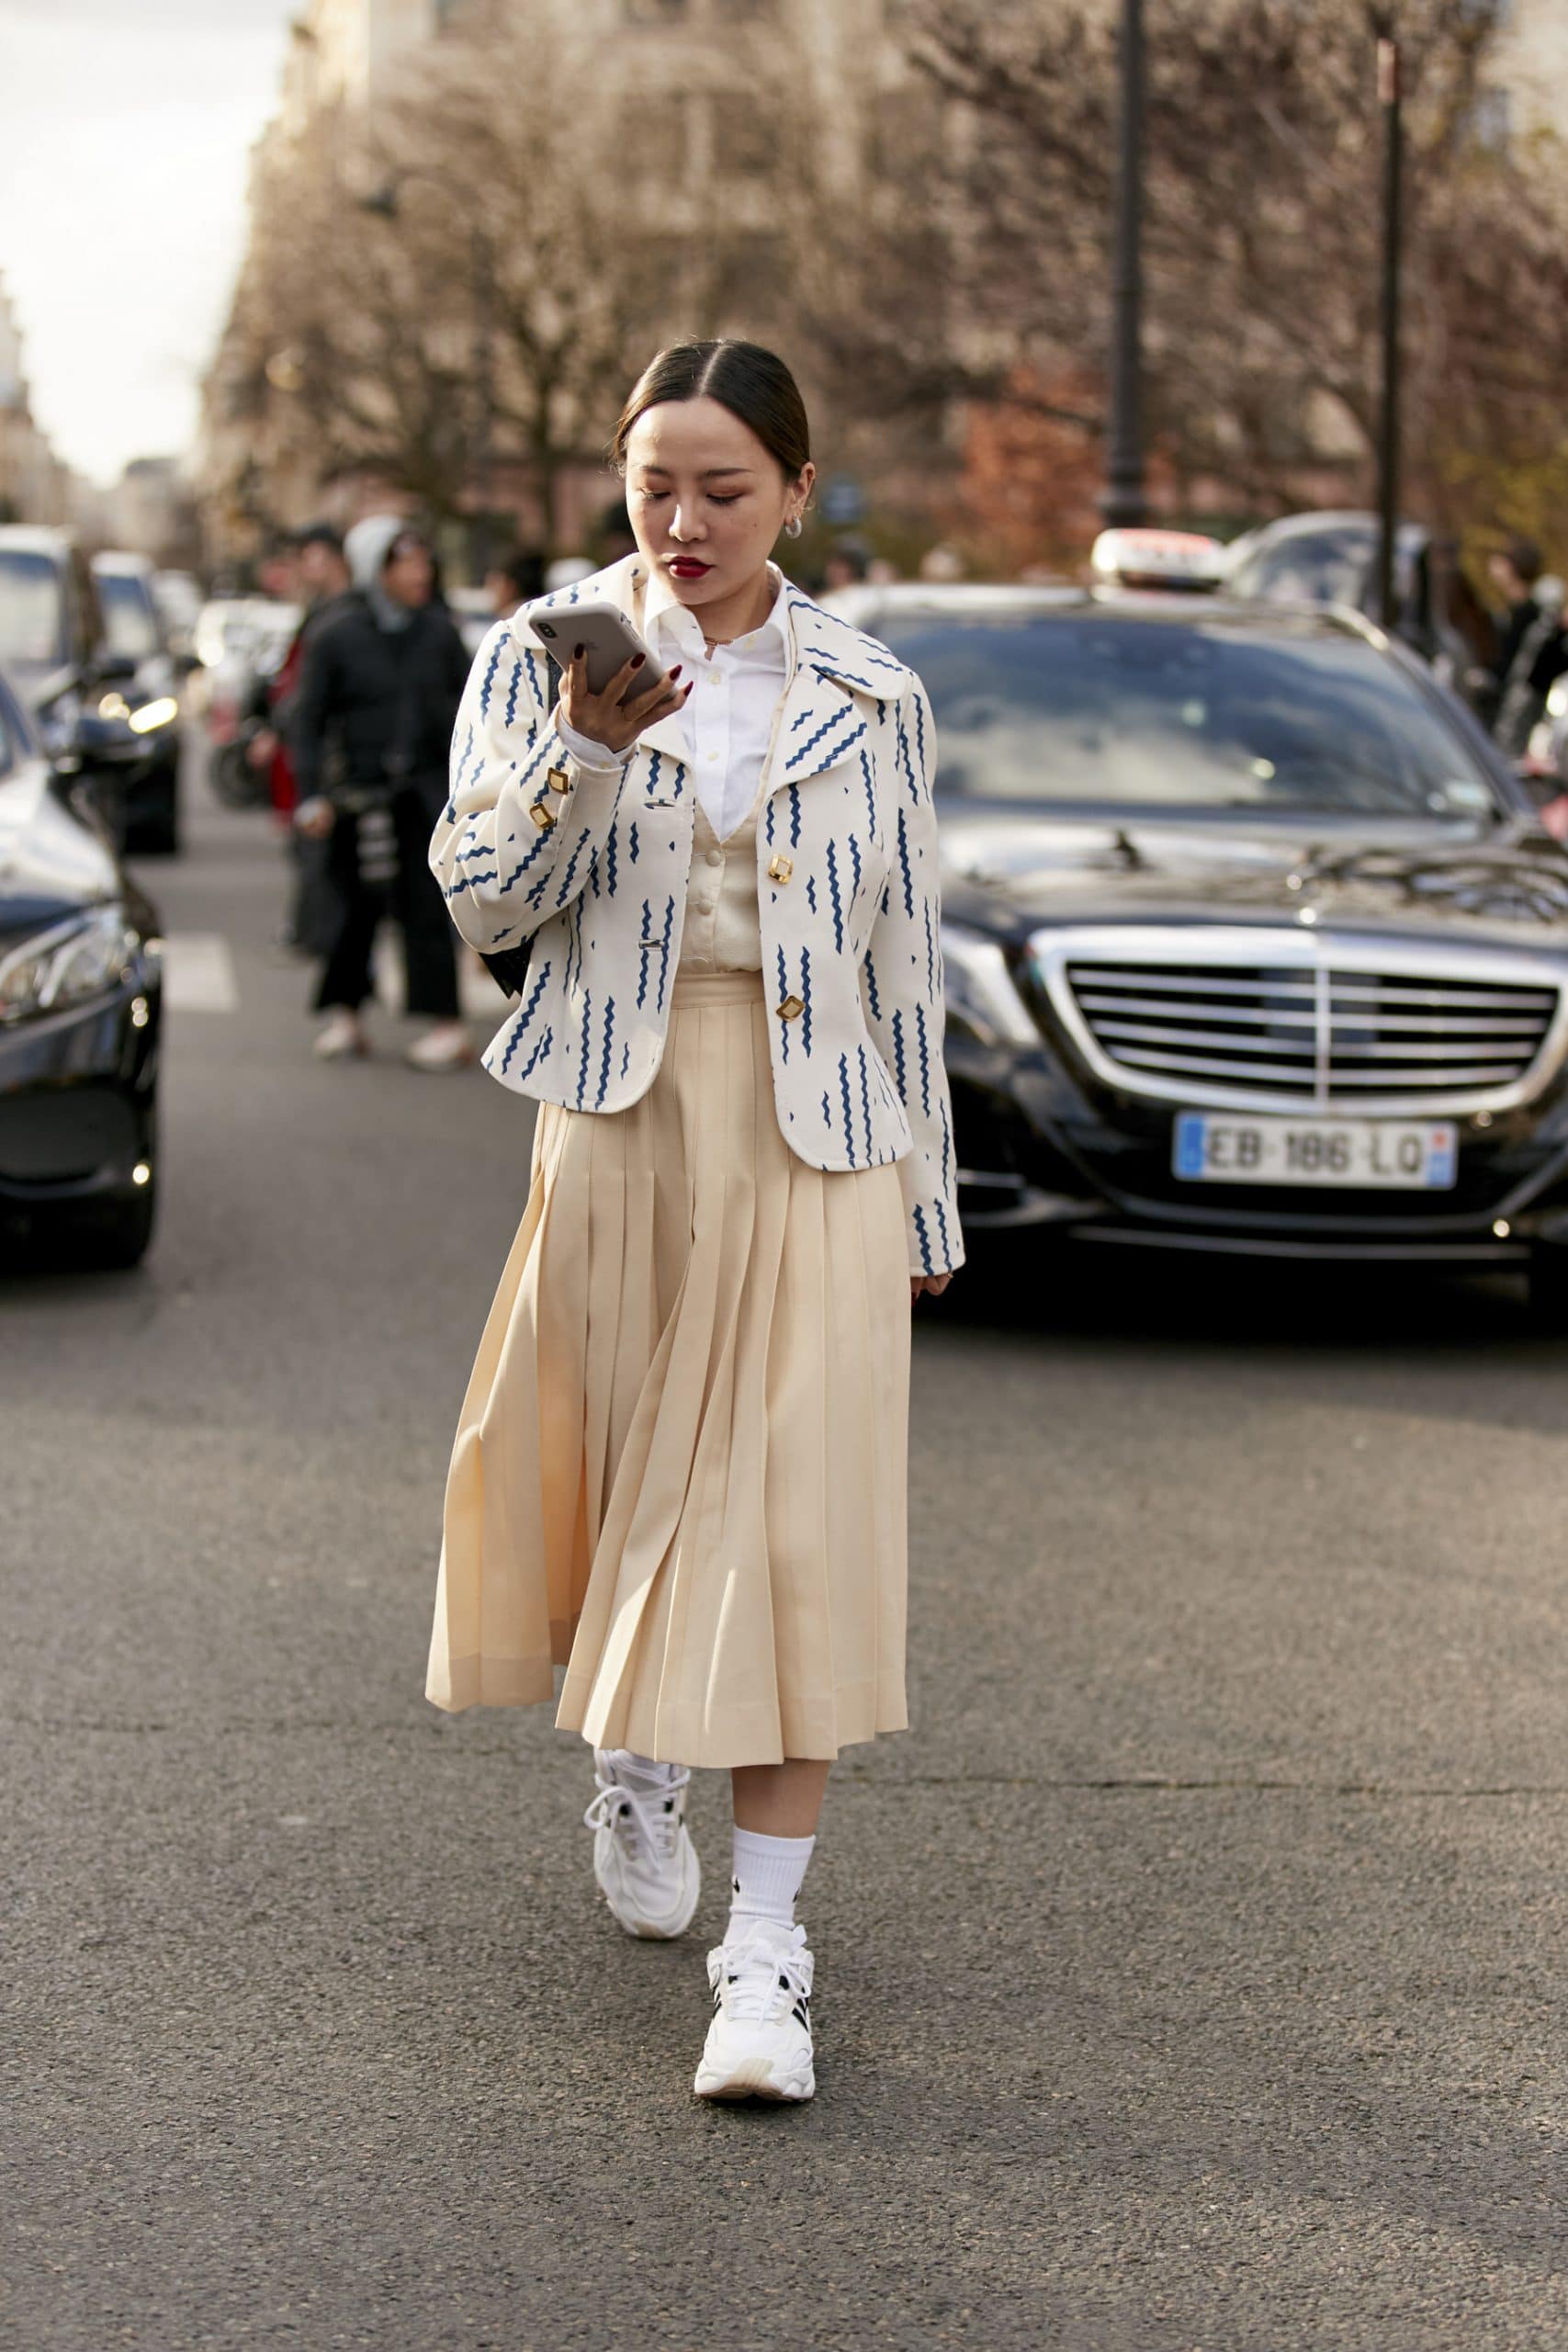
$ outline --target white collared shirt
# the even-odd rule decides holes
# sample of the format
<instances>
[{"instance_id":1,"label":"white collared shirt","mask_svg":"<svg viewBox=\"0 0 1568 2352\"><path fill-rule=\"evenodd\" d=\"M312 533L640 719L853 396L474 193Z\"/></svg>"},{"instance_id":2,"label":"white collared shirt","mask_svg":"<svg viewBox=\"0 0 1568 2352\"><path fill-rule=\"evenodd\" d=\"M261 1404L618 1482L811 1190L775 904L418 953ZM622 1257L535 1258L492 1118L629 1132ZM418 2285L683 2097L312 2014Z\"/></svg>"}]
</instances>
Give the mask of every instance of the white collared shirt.
<instances>
[{"instance_id":1,"label":"white collared shirt","mask_svg":"<svg viewBox=\"0 0 1568 2352\"><path fill-rule=\"evenodd\" d=\"M661 573L654 573L644 605L644 633L654 658L666 671L679 661L694 687L680 715L694 787L716 835L722 842L749 812L758 790L778 703L787 683L792 658L785 582L772 564L768 574L776 586L773 604L759 628L708 655L696 613L681 604ZM602 768L615 763L606 749L558 721L560 738L574 760Z\"/></svg>"}]
</instances>

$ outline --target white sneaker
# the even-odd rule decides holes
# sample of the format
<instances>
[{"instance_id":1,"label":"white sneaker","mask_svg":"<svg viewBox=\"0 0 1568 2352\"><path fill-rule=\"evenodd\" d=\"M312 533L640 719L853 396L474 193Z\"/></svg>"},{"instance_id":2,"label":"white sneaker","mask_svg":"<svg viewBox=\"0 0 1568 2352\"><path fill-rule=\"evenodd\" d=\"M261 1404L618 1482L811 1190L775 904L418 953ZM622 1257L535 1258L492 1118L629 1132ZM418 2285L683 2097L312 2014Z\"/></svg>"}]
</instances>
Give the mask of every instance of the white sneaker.
<instances>
[{"instance_id":1,"label":"white sneaker","mask_svg":"<svg viewBox=\"0 0 1568 2352\"><path fill-rule=\"evenodd\" d=\"M691 1772L680 1768L660 1789L634 1788L617 1780L603 1751L594 1750L597 1793L582 1818L594 1832L594 1872L610 1909L625 1931L637 1938L665 1939L680 1937L689 1926L700 1897L700 1864L684 1822L684 1792Z\"/></svg>"},{"instance_id":2,"label":"white sneaker","mask_svg":"<svg viewBox=\"0 0 1568 2352\"><path fill-rule=\"evenodd\" d=\"M409 1046L405 1059L412 1066L427 1071L445 1071L470 1066L477 1057L474 1043L467 1028L460 1023L444 1023L432 1028Z\"/></svg>"},{"instance_id":3,"label":"white sneaker","mask_svg":"<svg viewBox=\"0 0 1568 2352\"><path fill-rule=\"evenodd\" d=\"M330 1059L365 1056L368 1050L368 1044L357 1013L347 1008L333 1008L328 1012L314 1037L313 1049L318 1058Z\"/></svg>"},{"instance_id":4,"label":"white sneaker","mask_svg":"<svg viewBox=\"0 0 1568 2352\"><path fill-rule=\"evenodd\" d=\"M699 2098L727 2100L753 2097L774 2101L803 2101L814 2096L814 2062L809 2007L814 1962L801 1925L787 1929L775 1923L761 1920L709 1952L707 1964L716 2008L693 2089Z\"/></svg>"}]
</instances>

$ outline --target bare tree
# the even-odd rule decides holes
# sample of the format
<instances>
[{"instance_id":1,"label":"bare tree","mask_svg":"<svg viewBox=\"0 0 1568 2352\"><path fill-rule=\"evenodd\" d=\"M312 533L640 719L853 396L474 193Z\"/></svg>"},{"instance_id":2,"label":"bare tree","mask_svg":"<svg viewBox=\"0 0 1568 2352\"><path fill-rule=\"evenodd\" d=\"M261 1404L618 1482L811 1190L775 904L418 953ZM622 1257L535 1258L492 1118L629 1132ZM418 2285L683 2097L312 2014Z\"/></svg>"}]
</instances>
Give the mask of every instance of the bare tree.
<instances>
[{"instance_id":1,"label":"bare tree","mask_svg":"<svg viewBox=\"0 0 1568 2352\"><path fill-rule=\"evenodd\" d=\"M1265 512L1298 501L1335 476L1363 496L1369 488L1376 412L1379 117L1374 79L1376 7L1352 0L1150 0L1147 138L1150 418L1160 452L1179 482L1217 484ZM942 171L910 176L897 217L904 239L941 238L953 262L942 340L949 377L987 399L1003 374L1011 410L1035 396L1052 424L1063 423L1061 388L1103 372L1110 322L1105 248L1114 153L1116 9L1078 0L913 0L908 53L965 130L947 140ZM1438 519L1455 520L1558 446L1557 393L1568 361L1568 181L1560 147L1490 144L1485 98L1500 38L1496 13L1470 0L1403 0L1397 13L1408 78L1407 421L1412 496ZM918 401L933 383L916 320L903 395ZM890 350L879 318L863 338L880 367ZM852 317L840 327L852 376L856 337Z\"/></svg>"}]
</instances>

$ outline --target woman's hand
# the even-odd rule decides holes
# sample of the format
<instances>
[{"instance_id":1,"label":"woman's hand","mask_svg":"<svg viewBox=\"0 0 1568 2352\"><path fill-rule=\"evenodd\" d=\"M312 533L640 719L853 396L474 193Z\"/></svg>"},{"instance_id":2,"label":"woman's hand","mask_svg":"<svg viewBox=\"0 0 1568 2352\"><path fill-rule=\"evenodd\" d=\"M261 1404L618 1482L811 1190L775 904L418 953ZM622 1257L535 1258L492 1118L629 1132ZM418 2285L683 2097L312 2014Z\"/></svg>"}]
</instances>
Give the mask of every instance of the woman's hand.
<instances>
[{"instance_id":1,"label":"woman's hand","mask_svg":"<svg viewBox=\"0 0 1568 2352\"><path fill-rule=\"evenodd\" d=\"M603 693L594 695L587 685L585 648L579 646L562 673L558 706L562 718L579 733L617 756L630 748L646 728L682 707L694 682L680 686L681 665L676 665L655 689L626 700L647 657L637 654L611 679Z\"/></svg>"},{"instance_id":2,"label":"woman's hand","mask_svg":"<svg viewBox=\"0 0 1568 2352\"><path fill-rule=\"evenodd\" d=\"M939 1295L946 1289L952 1279L951 1272L937 1275L911 1276L910 1281L912 1304L924 1291L935 1295Z\"/></svg>"}]
</instances>

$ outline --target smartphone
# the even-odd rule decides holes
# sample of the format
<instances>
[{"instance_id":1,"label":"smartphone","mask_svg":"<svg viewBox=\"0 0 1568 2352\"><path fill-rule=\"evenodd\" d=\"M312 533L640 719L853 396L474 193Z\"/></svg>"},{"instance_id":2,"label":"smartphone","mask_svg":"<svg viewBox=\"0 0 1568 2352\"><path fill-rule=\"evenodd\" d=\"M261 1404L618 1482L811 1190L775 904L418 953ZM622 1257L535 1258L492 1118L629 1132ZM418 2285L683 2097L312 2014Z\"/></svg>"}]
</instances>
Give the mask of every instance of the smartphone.
<instances>
[{"instance_id":1,"label":"smartphone","mask_svg":"<svg viewBox=\"0 0 1568 2352\"><path fill-rule=\"evenodd\" d=\"M587 599L576 605L531 616L528 627L546 643L563 670L570 665L576 645L585 646L587 684L592 694L602 694L628 660L639 652L645 656L645 666L633 682L625 699L628 702L639 701L663 683L665 673L655 663L641 638L616 605L608 601Z\"/></svg>"}]
</instances>

